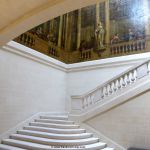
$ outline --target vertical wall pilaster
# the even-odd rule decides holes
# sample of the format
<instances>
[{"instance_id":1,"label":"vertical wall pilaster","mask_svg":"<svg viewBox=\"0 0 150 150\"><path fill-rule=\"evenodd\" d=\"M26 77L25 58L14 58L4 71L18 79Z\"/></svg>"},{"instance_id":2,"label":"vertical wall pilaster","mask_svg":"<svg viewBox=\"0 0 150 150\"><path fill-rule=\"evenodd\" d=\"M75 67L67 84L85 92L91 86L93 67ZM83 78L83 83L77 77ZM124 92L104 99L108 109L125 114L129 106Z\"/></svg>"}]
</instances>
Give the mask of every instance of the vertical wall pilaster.
<instances>
[{"instance_id":1,"label":"vertical wall pilaster","mask_svg":"<svg viewBox=\"0 0 150 150\"><path fill-rule=\"evenodd\" d=\"M106 29L105 27L106 32L105 30L106 35L105 33L106 37L105 35L105 40L106 44L109 44L110 42L110 17L109 4L109 0L106 0L105 3L105 25Z\"/></svg>"},{"instance_id":2,"label":"vertical wall pilaster","mask_svg":"<svg viewBox=\"0 0 150 150\"><path fill-rule=\"evenodd\" d=\"M100 9L99 5L101 4L97 3L96 6L96 27L100 21Z\"/></svg>"},{"instance_id":3,"label":"vertical wall pilaster","mask_svg":"<svg viewBox=\"0 0 150 150\"><path fill-rule=\"evenodd\" d=\"M66 27L65 32L65 50L67 50L68 40L68 24L69 18L69 14L67 12L66 17L66 22L65 25L66 25L65 29Z\"/></svg>"},{"instance_id":4,"label":"vertical wall pilaster","mask_svg":"<svg viewBox=\"0 0 150 150\"><path fill-rule=\"evenodd\" d=\"M50 28L51 34L53 30L54 32L54 20L53 18L50 22Z\"/></svg>"},{"instance_id":5,"label":"vertical wall pilaster","mask_svg":"<svg viewBox=\"0 0 150 150\"><path fill-rule=\"evenodd\" d=\"M150 25L149 27L150 23L150 19L149 15L150 11L148 5L149 7L149 2L148 1L150 0L143 0L143 4L144 16L145 32L147 38L150 38Z\"/></svg>"},{"instance_id":6,"label":"vertical wall pilaster","mask_svg":"<svg viewBox=\"0 0 150 150\"><path fill-rule=\"evenodd\" d=\"M58 47L60 48L61 47L61 43L62 33L62 26L63 16L61 15L60 17L59 28L58 41Z\"/></svg>"},{"instance_id":7,"label":"vertical wall pilaster","mask_svg":"<svg viewBox=\"0 0 150 150\"><path fill-rule=\"evenodd\" d=\"M77 49L79 49L81 40L81 9L78 10L78 14L77 27Z\"/></svg>"}]
</instances>

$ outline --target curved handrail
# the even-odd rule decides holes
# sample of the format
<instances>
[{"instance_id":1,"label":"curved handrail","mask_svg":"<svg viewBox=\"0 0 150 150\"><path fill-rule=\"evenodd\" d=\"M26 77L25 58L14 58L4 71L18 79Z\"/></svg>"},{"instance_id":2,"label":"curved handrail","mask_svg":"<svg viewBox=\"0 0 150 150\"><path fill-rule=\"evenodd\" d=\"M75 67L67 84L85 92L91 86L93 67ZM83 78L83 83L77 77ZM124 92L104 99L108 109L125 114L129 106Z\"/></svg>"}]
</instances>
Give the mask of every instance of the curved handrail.
<instances>
[{"instance_id":1,"label":"curved handrail","mask_svg":"<svg viewBox=\"0 0 150 150\"><path fill-rule=\"evenodd\" d=\"M80 103L80 109L82 110L86 108L87 108L92 105L96 103L95 102L105 99L107 96L111 95L120 89L127 86L128 84L132 84L132 83L136 82L136 80L141 78L150 73L150 61L149 59L137 65L130 68L114 77L92 90L82 95L79 95L71 96L72 100L78 100L78 103ZM77 106L74 106L77 107L78 104L75 104ZM75 107L73 106L71 107L73 108ZM74 103L71 104L75 105L74 104Z\"/></svg>"}]
</instances>

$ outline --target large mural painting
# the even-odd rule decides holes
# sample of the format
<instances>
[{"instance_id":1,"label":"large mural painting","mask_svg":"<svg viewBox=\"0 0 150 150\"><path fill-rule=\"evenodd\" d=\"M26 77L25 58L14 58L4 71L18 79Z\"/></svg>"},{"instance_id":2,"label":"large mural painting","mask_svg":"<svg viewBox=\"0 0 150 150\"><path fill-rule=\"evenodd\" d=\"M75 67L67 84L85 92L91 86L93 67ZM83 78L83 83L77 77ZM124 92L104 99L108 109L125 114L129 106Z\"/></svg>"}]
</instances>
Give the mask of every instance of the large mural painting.
<instances>
[{"instance_id":1,"label":"large mural painting","mask_svg":"<svg viewBox=\"0 0 150 150\"><path fill-rule=\"evenodd\" d=\"M50 20L24 33L14 40L18 42L34 49L49 56L53 57L66 63L72 63L84 61L125 55L132 54L147 52L149 51L150 20L150 0L104 0L97 4L73 11L58 17Z\"/></svg>"}]
</instances>

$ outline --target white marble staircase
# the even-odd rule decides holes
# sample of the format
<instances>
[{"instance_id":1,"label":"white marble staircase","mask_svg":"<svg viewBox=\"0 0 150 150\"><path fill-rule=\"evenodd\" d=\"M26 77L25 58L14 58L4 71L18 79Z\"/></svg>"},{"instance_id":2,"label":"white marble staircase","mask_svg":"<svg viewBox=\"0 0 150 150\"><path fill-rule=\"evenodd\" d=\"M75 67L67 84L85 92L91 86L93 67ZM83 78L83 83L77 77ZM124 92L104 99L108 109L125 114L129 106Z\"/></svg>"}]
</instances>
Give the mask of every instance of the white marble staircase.
<instances>
[{"instance_id":1,"label":"white marble staircase","mask_svg":"<svg viewBox=\"0 0 150 150\"><path fill-rule=\"evenodd\" d=\"M93 137L93 133L86 133L86 129L81 129L79 125L76 125L73 121L69 121L67 115L63 116L54 115L52 116L41 116L37 119L36 119L28 125L19 130L15 133L10 135L10 137L2 140L0 146L0 150L113 150L113 148L109 148L106 143L102 142L99 138Z\"/></svg>"}]
</instances>

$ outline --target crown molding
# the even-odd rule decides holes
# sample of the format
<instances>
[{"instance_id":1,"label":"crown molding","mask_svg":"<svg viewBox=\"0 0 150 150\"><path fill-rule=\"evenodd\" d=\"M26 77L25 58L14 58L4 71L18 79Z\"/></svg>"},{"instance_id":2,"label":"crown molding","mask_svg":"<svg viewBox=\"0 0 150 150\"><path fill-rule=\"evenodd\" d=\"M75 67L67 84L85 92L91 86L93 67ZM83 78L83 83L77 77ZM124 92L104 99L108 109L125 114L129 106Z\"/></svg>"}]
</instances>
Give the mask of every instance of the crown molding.
<instances>
[{"instance_id":1,"label":"crown molding","mask_svg":"<svg viewBox=\"0 0 150 150\"><path fill-rule=\"evenodd\" d=\"M83 71L97 69L103 68L120 67L118 66L132 65L130 66L136 65L139 63L141 63L147 59L150 59L150 52L138 54L130 55L126 56L116 57L104 59L97 60L84 62L71 64L66 64L60 61L45 55L32 49L25 46L16 42L12 41L10 41L5 45L1 47L1 50L4 50L12 53L26 58L42 64L47 65L56 69L63 71L67 73Z\"/></svg>"}]
</instances>

